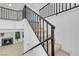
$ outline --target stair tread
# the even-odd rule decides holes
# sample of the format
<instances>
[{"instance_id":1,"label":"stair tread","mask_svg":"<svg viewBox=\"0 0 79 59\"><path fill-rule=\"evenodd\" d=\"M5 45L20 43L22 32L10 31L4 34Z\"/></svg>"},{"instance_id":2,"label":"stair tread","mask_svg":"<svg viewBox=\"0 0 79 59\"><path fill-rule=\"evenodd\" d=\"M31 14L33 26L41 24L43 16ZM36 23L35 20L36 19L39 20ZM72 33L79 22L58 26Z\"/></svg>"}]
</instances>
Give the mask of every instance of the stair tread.
<instances>
[{"instance_id":1,"label":"stair tread","mask_svg":"<svg viewBox=\"0 0 79 59\"><path fill-rule=\"evenodd\" d=\"M59 51L62 47L61 44L57 43L56 42L54 48L55 46L55 52Z\"/></svg>"},{"instance_id":2,"label":"stair tread","mask_svg":"<svg viewBox=\"0 0 79 59\"><path fill-rule=\"evenodd\" d=\"M63 50L62 49L62 45L59 43L55 41L54 47L55 51L55 55L58 56L68 56L71 55L67 52ZM40 30L39 24L38 27L34 27L36 24L33 24L34 30L35 29L39 29L35 31L40 32L41 30L41 37L43 37L43 29L42 27L40 31L39 28ZM47 32L46 34L47 30L44 30L44 38L46 38L47 34L46 36ZM51 43L52 42L49 42L49 47ZM49 37L52 35L48 34ZM49 55L51 52L52 51L49 51Z\"/></svg>"},{"instance_id":3,"label":"stair tread","mask_svg":"<svg viewBox=\"0 0 79 59\"><path fill-rule=\"evenodd\" d=\"M60 50L54 54L56 55L54 56L69 56L71 55L67 52L61 49L62 50Z\"/></svg>"}]
</instances>

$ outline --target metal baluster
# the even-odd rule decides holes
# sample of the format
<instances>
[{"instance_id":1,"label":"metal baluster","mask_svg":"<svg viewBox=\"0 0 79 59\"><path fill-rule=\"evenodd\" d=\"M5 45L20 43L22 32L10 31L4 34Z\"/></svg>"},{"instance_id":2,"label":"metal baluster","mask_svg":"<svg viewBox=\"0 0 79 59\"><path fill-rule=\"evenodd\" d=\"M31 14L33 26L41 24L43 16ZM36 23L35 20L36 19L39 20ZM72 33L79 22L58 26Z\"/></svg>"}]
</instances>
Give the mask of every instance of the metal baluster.
<instances>
[{"instance_id":1,"label":"metal baluster","mask_svg":"<svg viewBox=\"0 0 79 59\"><path fill-rule=\"evenodd\" d=\"M44 40L44 19L43 21L43 42ZM44 42L43 45L44 47Z\"/></svg>"},{"instance_id":2,"label":"metal baluster","mask_svg":"<svg viewBox=\"0 0 79 59\"><path fill-rule=\"evenodd\" d=\"M40 43L41 41L41 16L40 18Z\"/></svg>"},{"instance_id":3,"label":"metal baluster","mask_svg":"<svg viewBox=\"0 0 79 59\"><path fill-rule=\"evenodd\" d=\"M76 3L74 3L74 7L76 7Z\"/></svg>"},{"instance_id":4,"label":"metal baluster","mask_svg":"<svg viewBox=\"0 0 79 59\"><path fill-rule=\"evenodd\" d=\"M65 9L67 10L67 2L65 5Z\"/></svg>"},{"instance_id":5,"label":"metal baluster","mask_svg":"<svg viewBox=\"0 0 79 59\"><path fill-rule=\"evenodd\" d=\"M34 30L34 28L32 24L32 20L33 20L35 19L30 18L32 19L30 22L31 25L33 30ZM32 13L31 17L34 17L33 12Z\"/></svg>"},{"instance_id":6,"label":"metal baluster","mask_svg":"<svg viewBox=\"0 0 79 59\"><path fill-rule=\"evenodd\" d=\"M33 21L35 22L35 14L33 12L33 19L31 23L32 25L33 31L35 28ZM34 32L35 32L35 31L34 30Z\"/></svg>"},{"instance_id":7,"label":"metal baluster","mask_svg":"<svg viewBox=\"0 0 79 59\"><path fill-rule=\"evenodd\" d=\"M60 2L59 4L59 14L60 12Z\"/></svg>"},{"instance_id":8,"label":"metal baluster","mask_svg":"<svg viewBox=\"0 0 79 59\"><path fill-rule=\"evenodd\" d=\"M7 8L6 10L6 20L7 18Z\"/></svg>"},{"instance_id":9,"label":"metal baluster","mask_svg":"<svg viewBox=\"0 0 79 59\"><path fill-rule=\"evenodd\" d=\"M3 19L5 19L5 11L3 7Z\"/></svg>"},{"instance_id":10,"label":"metal baluster","mask_svg":"<svg viewBox=\"0 0 79 59\"><path fill-rule=\"evenodd\" d=\"M56 16L57 14L57 2L56 4Z\"/></svg>"},{"instance_id":11,"label":"metal baluster","mask_svg":"<svg viewBox=\"0 0 79 59\"><path fill-rule=\"evenodd\" d=\"M8 19L10 19L9 14L10 16L9 10L8 8Z\"/></svg>"},{"instance_id":12,"label":"metal baluster","mask_svg":"<svg viewBox=\"0 0 79 59\"><path fill-rule=\"evenodd\" d=\"M22 14L22 19L24 19L24 9L23 7ZM26 12L27 12L27 11L26 10ZM26 15L27 17L27 14Z\"/></svg>"},{"instance_id":13,"label":"metal baluster","mask_svg":"<svg viewBox=\"0 0 79 59\"><path fill-rule=\"evenodd\" d=\"M54 4L54 15L55 13L55 2Z\"/></svg>"},{"instance_id":14,"label":"metal baluster","mask_svg":"<svg viewBox=\"0 0 79 59\"><path fill-rule=\"evenodd\" d=\"M1 9L1 20L2 18L2 7Z\"/></svg>"},{"instance_id":15,"label":"metal baluster","mask_svg":"<svg viewBox=\"0 0 79 59\"><path fill-rule=\"evenodd\" d=\"M38 15L38 29L39 27L38 32L38 37L40 41L40 35L39 37L40 31L39 32L40 27L40 21L39 23L40 18L39 20L40 17Z\"/></svg>"},{"instance_id":16,"label":"metal baluster","mask_svg":"<svg viewBox=\"0 0 79 59\"><path fill-rule=\"evenodd\" d=\"M8 17L10 21L10 10L8 8Z\"/></svg>"},{"instance_id":17,"label":"metal baluster","mask_svg":"<svg viewBox=\"0 0 79 59\"><path fill-rule=\"evenodd\" d=\"M71 2L70 4L70 10L71 8Z\"/></svg>"},{"instance_id":18,"label":"metal baluster","mask_svg":"<svg viewBox=\"0 0 79 59\"><path fill-rule=\"evenodd\" d=\"M36 16L36 34L38 38L37 32L38 30L37 23L37 14Z\"/></svg>"},{"instance_id":19,"label":"metal baluster","mask_svg":"<svg viewBox=\"0 0 79 59\"><path fill-rule=\"evenodd\" d=\"M47 38L45 39L48 39L48 23L46 24L47 28L46 26L47 32L46 30L47 37L46 35ZM47 43L47 54L49 50L48 49L48 40Z\"/></svg>"},{"instance_id":20,"label":"metal baluster","mask_svg":"<svg viewBox=\"0 0 79 59\"><path fill-rule=\"evenodd\" d=\"M7 11L7 19L9 19L8 16L9 12L8 14L8 8Z\"/></svg>"},{"instance_id":21,"label":"metal baluster","mask_svg":"<svg viewBox=\"0 0 79 59\"><path fill-rule=\"evenodd\" d=\"M63 2L62 4L62 12L63 10Z\"/></svg>"},{"instance_id":22,"label":"metal baluster","mask_svg":"<svg viewBox=\"0 0 79 59\"><path fill-rule=\"evenodd\" d=\"M54 29L51 25L51 55L54 56Z\"/></svg>"},{"instance_id":23,"label":"metal baluster","mask_svg":"<svg viewBox=\"0 0 79 59\"><path fill-rule=\"evenodd\" d=\"M39 32L40 28L40 17L38 15L38 29L39 27L38 32L38 37L40 41L40 30Z\"/></svg>"},{"instance_id":24,"label":"metal baluster","mask_svg":"<svg viewBox=\"0 0 79 59\"><path fill-rule=\"evenodd\" d=\"M5 7L4 10L4 19L6 19L5 16Z\"/></svg>"},{"instance_id":25,"label":"metal baluster","mask_svg":"<svg viewBox=\"0 0 79 59\"><path fill-rule=\"evenodd\" d=\"M35 22L35 14L33 12L33 19L31 23L32 23L32 26L33 30L35 30L35 27L33 22ZM36 31L34 31L34 32L35 32Z\"/></svg>"},{"instance_id":26,"label":"metal baluster","mask_svg":"<svg viewBox=\"0 0 79 59\"><path fill-rule=\"evenodd\" d=\"M38 14L37 17L37 23L36 21L37 27L37 36L39 39L38 35L38 31L39 33L38 28L39 30L38 23L39 25L38 20Z\"/></svg>"},{"instance_id":27,"label":"metal baluster","mask_svg":"<svg viewBox=\"0 0 79 59\"><path fill-rule=\"evenodd\" d=\"M35 35L36 33L36 13L35 16L35 23L34 21L35 29L34 28L35 31Z\"/></svg>"}]
</instances>

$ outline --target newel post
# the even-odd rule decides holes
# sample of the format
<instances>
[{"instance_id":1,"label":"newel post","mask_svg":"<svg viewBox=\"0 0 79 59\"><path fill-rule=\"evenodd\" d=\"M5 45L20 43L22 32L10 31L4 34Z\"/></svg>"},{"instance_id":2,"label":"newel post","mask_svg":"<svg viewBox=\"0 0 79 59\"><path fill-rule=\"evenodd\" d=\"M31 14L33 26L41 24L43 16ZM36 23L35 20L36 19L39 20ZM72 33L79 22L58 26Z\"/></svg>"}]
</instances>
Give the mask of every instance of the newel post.
<instances>
[{"instance_id":1,"label":"newel post","mask_svg":"<svg viewBox=\"0 0 79 59\"><path fill-rule=\"evenodd\" d=\"M23 18L26 18L26 4L23 9Z\"/></svg>"},{"instance_id":2,"label":"newel post","mask_svg":"<svg viewBox=\"0 0 79 59\"><path fill-rule=\"evenodd\" d=\"M54 47L54 31L55 27L51 27L51 56L54 56L55 55L54 50L55 52Z\"/></svg>"}]
</instances>

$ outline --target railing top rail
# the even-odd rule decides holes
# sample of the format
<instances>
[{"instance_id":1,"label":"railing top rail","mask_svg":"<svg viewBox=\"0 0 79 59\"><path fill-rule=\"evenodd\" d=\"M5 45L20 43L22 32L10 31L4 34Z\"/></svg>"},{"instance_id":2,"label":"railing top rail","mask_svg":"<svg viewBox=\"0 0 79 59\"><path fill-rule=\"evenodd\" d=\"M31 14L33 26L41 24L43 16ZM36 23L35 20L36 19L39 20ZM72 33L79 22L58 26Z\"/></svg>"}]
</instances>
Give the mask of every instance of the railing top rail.
<instances>
[{"instance_id":1,"label":"railing top rail","mask_svg":"<svg viewBox=\"0 0 79 59\"><path fill-rule=\"evenodd\" d=\"M52 39L51 38L51 37L47 39L42 42L39 43L31 48L25 52L24 51L23 55L37 47L45 42Z\"/></svg>"},{"instance_id":2,"label":"railing top rail","mask_svg":"<svg viewBox=\"0 0 79 59\"><path fill-rule=\"evenodd\" d=\"M61 13L68 11L77 7L79 7L79 4L77 3L50 3L46 5L39 10L40 14L43 18L45 18L56 15L56 16ZM50 12L51 12L51 13L50 14Z\"/></svg>"},{"instance_id":3,"label":"railing top rail","mask_svg":"<svg viewBox=\"0 0 79 59\"><path fill-rule=\"evenodd\" d=\"M51 3L47 3L46 5L39 9L39 11L43 9L45 7Z\"/></svg>"},{"instance_id":4,"label":"railing top rail","mask_svg":"<svg viewBox=\"0 0 79 59\"><path fill-rule=\"evenodd\" d=\"M30 8L26 6L26 8L27 8L33 12L41 18L42 18L42 20L46 21L46 22L54 28L55 28L55 26L46 20L41 16L34 11Z\"/></svg>"}]
</instances>

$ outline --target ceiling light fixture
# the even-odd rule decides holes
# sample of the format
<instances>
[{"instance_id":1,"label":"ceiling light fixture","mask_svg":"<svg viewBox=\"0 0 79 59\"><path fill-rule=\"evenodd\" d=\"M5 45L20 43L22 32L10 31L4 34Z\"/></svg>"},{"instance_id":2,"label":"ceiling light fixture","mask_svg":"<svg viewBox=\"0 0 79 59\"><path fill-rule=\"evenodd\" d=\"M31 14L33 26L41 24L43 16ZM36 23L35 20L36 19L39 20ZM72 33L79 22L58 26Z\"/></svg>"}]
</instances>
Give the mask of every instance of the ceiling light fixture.
<instances>
[{"instance_id":1,"label":"ceiling light fixture","mask_svg":"<svg viewBox=\"0 0 79 59\"><path fill-rule=\"evenodd\" d=\"M13 5L11 4L7 5L10 7Z\"/></svg>"}]
</instances>

